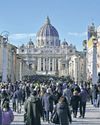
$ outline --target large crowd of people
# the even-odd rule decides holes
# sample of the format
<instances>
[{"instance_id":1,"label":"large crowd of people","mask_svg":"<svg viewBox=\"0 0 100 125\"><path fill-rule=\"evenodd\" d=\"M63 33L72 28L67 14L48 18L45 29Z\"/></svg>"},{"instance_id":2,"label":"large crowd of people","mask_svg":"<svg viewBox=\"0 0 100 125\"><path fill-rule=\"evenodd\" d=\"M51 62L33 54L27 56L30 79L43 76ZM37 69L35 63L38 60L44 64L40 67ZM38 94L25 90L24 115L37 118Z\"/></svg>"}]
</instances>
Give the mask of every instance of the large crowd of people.
<instances>
[{"instance_id":1,"label":"large crowd of people","mask_svg":"<svg viewBox=\"0 0 100 125\"><path fill-rule=\"evenodd\" d=\"M73 117L75 118L80 117L78 118L83 118L85 117L86 109L86 102L89 101L96 107L100 107L100 86L99 84L95 85L92 85L88 83L84 83L78 84L73 81L73 82L61 80L58 81L57 78L55 81L53 78L44 80L43 81L41 77L41 80L37 82L35 81L17 81L14 83L1 83L0 86L0 125L10 125L12 121L13 123L14 117L14 112L21 113L22 111L22 105L24 105L25 114L24 115L24 121L26 125L41 125L41 119L48 122L49 123L54 121L52 119L55 113L56 113L58 117L58 119L57 123L61 125L69 125L72 121ZM78 117L78 108L79 110L80 115ZM12 106L9 105L12 104Z\"/></svg>"}]
</instances>

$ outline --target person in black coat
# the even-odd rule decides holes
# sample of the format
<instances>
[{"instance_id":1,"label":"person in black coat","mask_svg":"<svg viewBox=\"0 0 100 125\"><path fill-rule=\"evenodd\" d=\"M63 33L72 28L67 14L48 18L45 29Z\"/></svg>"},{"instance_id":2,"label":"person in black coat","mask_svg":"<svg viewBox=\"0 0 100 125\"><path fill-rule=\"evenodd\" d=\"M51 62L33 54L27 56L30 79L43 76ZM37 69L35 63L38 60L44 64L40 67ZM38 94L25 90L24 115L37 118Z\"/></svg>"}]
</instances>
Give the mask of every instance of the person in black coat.
<instances>
[{"instance_id":1,"label":"person in black coat","mask_svg":"<svg viewBox=\"0 0 100 125\"><path fill-rule=\"evenodd\" d=\"M81 88L80 97L80 116L78 116L84 118L85 115L86 105L87 100L88 96L87 90L85 88Z\"/></svg>"},{"instance_id":2,"label":"person in black coat","mask_svg":"<svg viewBox=\"0 0 100 125\"><path fill-rule=\"evenodd\" d=\"M77 113L79 105L80 99L80 97L77 91L74 91L73 93L73 97L72 95L70 105L72 106L73 116L75 119L77 117Z\"/></svg>"}]
</instances>

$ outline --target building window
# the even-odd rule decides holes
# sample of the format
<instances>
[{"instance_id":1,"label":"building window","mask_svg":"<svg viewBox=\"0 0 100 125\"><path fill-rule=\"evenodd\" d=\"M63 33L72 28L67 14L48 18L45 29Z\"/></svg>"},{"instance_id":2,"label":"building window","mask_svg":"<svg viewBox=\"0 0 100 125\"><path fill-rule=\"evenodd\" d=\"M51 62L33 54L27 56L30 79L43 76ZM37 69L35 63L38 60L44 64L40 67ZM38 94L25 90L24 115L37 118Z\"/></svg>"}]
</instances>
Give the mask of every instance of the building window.
<instances>
[{"instance_id":1,"label":"building window","mask_svg":"<svg viewBox=\"0 0 100 125\"><path fill-rule=\"evenodd\" d=\"M41 63L43 63L43 58L41 58Z\"/></svg>"},{"instance_id":2,"label":"building window","mask_svg":"<svg viewBox=\"0 0 100 125\"><path fill-rule=\"evenodd\" d=\"M44 45L44 41L42 39L41 41L41 45Z\"/></svg>"},{"instance_id":3,"label":"building window","mask_svg":"<svg viewBox=\"0 0 100 125\"><path fill-rule=\"evenodd\" d=\"M30 48L28 52L31 53L31 49Z\"/></svg>"},{"instance_id":4,"label":"building window","mask_svg":"<svg viewBox=\"0 0 100 125\"><path fill-rule=\"evenodd\" d=\"M48 40L47 43L46 41L47 45L49 44Z\"/></svg>"},{"instance_id":5,"label":"building window","mask_svg":"<svg viewBox=\"0 0 100 125\"><path fill-rule=\"evenodd\" d=\"M54 45L54 41L53 42L52 40L51 45Z\"/></svg>"},{"instance_id":6,"label":"building window","mask_svg":"<svg viewBox=\"0 0 100 125\"><path fill-rule=\"evenodd\" d=\"M58 46L58 40L56 40L56 46Z\"/></svg>"},{"instance_id":7,"label":"building window","mask_svg":"<svg viewBox=\"0 0 100 125\"><path fill-rule=\"evenodd\" d=\"M56 71L58 71L58 59L56 59Z\"/></svg>"},{"instance_id":8,"label":"building window","mask_svg":"<svg viewBox=\"0 0 100 125\"><path fill-rule=\"evenodd\" d=\"M70 53L72 53L72 50L70 50Z\"/></svg>"},{"instance_id":9,"label":"building window","mask_svg":"<svg viewBox=\"0 0 100 125\"><path fill-rule=\"evenodd\" d=\"M43 58L41 58L41 71L43 71Z\"/></svg>"},{"instance_id":10,"label":"building window","mask_svg":"<svg viewBox=\"0 0 100 125\"><path fill-rule=\"evenodd\" d=\"M21 52L24 52L24 49L22 49Z\"/></svg>"},{"instance_id":11,"label":"building window","mask_svg":"<svg viewBox=\"0 0 100 125\"><path fill-rule=\"evenodd\" d=\"M62 64L62 68L65 69L65 64Z\"/></svg>"},{"instance_id":12,"label":"building window","mask_svg":"<svg viewBox=\"0 0 100 125\"><path fill-rule=\"evenodd\" d=\"M43 62L41 65L41 71L43 71Z\"/></svg>"},{"instance_id":13,"label":"building window","mask_svg":"<svg viewBox=\"0 0 100 125\"><path fill-rule=\"evenodd\" d=\"M50 58L50 63L52 63L52 58Z\"/></svg>"},{"instance_id":14,"label":"building window","mask_svg":"<svg viewBox=\"0 0 100 125\"><path fill-rule=\"evenodd\" d=\"M52 66L50 66L50 71L52 71Z\"/></svg>"}]
</instances>

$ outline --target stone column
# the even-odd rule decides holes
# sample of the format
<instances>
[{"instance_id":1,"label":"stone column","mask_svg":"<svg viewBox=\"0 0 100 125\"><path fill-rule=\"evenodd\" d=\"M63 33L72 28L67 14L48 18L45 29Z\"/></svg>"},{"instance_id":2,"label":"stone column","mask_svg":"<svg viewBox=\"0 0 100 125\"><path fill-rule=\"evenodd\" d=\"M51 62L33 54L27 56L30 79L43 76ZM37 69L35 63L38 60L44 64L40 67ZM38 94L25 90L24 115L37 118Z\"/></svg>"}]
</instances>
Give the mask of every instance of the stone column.
<instances>
[{"instance_id":1,"label":"stone column","mask_svg":"<svg viewBox=\"0 0 100 125\"><path fill-rule=\"evenodd\" d=\"M54 58L52 58L52 71L54 71L55 70L54 65Z\"/></svg>"},{"instance_id":2,"label":"stone column","mask_svg":"<svg viewBox=\"0 0 100 125\"><path fill-rule=\"evenodd\" d=\"M47 63L49 63L48 67L49 69L48 70L50 71L50 65L51 67L50 62L51 58L49 58L49 62Z\"/></svg>"},{"instance_id":3,"label":"stone column","mask_svg":"<svg viewBox=\"0 0 100 125\"><path fill-rule=\"evenodd\" d=\"M78 81L78 71L79 73L78 69L79 71L78 64L78 58L76 58L75 61L75 76L74 76L76 84Z\"/></svg>"},{"instance_id":4,"label":"stone column","mask_svg":"<svg viewBox=\"0 0 100 125\"><path fill-rule=\"evenodd\" d=\"M12 66L11 71L11 81L13 84L14 80L14 49L12 47L11 52L11 68Z\"/></svg>"},{"instance_id":5,"label":"stone column","mask_svg":"<svg viewBox=\"0 0 100 125\"><path fill-rule=\"evenodd\" d=\"M7 57L8 59L7 53L8 55L7 50L7 43L6 38L3 38L2 52L2 82L7 82L7 68L8 60Z\"/></svg>"},{"instance_id":6,"label":"stone column","mask_svg":"<svg viewBox=\"0 0 100 125\"><path fill-rule=\"evenodd\" d=\"M39 62L40 68L40 72L41 70L41 58L38 60L40 60Z\"/></svg>"},{"instance_id":7,"label":"stone column","mask_svg":"<svg viewBox=\"0 0 100 125\"><path fill-rule=\"evenodd\" d=\"M62 73L61 64L62 66L61 59L62 58L59 58L58 61L58 69L59 75L60 77Z\"/></svg>"},{"instance_id":8,"label":"stone column","mask_svg":"<svg viewBox=\"0 0 100 125\"><path fill-rule=\"evenodd\" d=\"M61 61L60 60L62 59L58 59L58 68L59 72L61 69Z\"/></svg>"},{"instance_id":9,"label":"stone column","mask_svg":"<svg viewBox=\"0 0 100 125\"><path fill-rule=\"evenodd\" d=\"M83 80L84 82L87 81L87 41L85 40L83 41L83 45L84 49L83 47L84 57L84 71L83 74L84 72L83 76Z\"/></svg>"},{"instance_id":10,"label":"stone column","mask_svg":"<svg viewBox=\"0 0 100 125\"><path fill-rule=\"evenodd\" d=\"M41 71L41 58L38 58L38 69L37 67L38 71Z\"/></svg>"},{"instance_id":11,"label":"stone column","mask_svg":"<svg viewBox=\"0 0 100 125\"><path fill-rule=\"evenodd\" d=\"M43 71L45 71L45 58L43 58Z\"/></svg>"},{"instance_id":12,"label":"stone column","mask_svg":"<svg viewBox=\"0 0 100 125\"><path fill-rule=\"evenodd\" d=\"M40 65L39 61L39 57L37 63L38 63L37 68L38 72L40 70L40 66L39 63Z\"/></svg>"},{"instance_id":13,"label":"stone column","mask_svg":"<svg viewBox=\"0 0 100 125\"><path fill-rule=\"evenodd\" d=\"M57 70L56 67L56 58L54 58L54 70L56 71Z\"/></svg>"},{"instance_id":14,"label":"stone column","mask_svg":"<svg viewBox=\"0 0 100 125\"><path fill-rule=\"evenodd\" d=\"M92 68L92 81L93 85L96 84L97 84L97 40L95 39L93 39L93 55Z\"/></svg>"},{"instance_id":15,"label":"stone column","mask_svg":"<svg viewBox=\"0 0 100 125\"><path fill-rule=\"evenodd\" d=\"M20 81L22 81L22 61L20 59L20 68L19 73L20 77Z\"/></svg>"},{"instance_id":16,"label":"stone column","mask_svg":"<svg viewBox=\"0 0 100 125\"><path fill-rule=\"evenodd\" d=\"M93 89L92 87L93 91L93 95L95 95L96 95L96 90L95 86L97 83L97 39L93 39L93 54L92 67L92 79ZM96 96L93 96L93 105L96 106L97 106L97 104L95 100L96 100L95 97Z\"/></svg>"},{"instance_id":17,"label":"stone column","mask_svg":"<svg viewBox=\"0 0 100 125\"><path fill-rule=\"evenodd\" d=\"M83 80L84 82L87 81L87 60L86 55L86 51L84 49L84 72L83 77L84 75Z\"/></svg>"}]
</instances>

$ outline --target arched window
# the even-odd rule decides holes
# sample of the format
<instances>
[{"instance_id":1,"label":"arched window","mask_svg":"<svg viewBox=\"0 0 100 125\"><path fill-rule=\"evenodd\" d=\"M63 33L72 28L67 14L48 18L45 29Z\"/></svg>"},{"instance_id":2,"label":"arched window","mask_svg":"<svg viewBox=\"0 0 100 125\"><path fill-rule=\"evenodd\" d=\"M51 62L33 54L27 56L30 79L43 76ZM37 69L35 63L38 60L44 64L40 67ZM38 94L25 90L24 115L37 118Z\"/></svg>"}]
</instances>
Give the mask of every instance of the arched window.
<instances>
[{"instance_id":1,"label":"arched window","mask_svg":"<svg viewBox=\"0 0 100 125\"><path fill-rule=\"evenodd\" d=\"M47 40L46 44L49 45L49 42Z\"/></svg>"}]
</instances>

